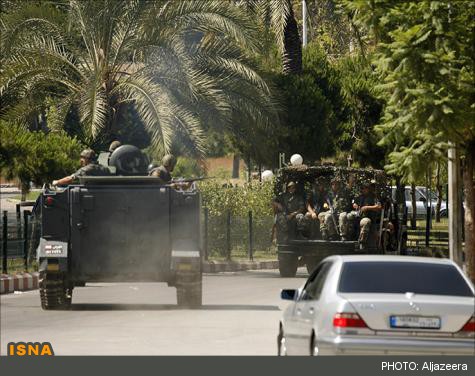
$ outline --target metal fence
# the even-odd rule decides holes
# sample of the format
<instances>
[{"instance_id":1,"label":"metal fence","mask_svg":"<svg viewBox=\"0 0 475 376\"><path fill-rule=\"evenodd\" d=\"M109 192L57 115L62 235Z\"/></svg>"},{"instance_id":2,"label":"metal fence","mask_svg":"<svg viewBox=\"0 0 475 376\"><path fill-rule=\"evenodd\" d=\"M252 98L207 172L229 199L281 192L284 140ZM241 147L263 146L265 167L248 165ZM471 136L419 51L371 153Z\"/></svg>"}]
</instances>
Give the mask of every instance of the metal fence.
<instances>
[{"instance_id":1,"label":"metal fence","mask_svg":"<svg viewBox=\"0 0 475 376\"><path fill-rule=\"evenodd\" d=\"M208 210L204 207L202 214L201 236L203 253L206 260L213 259L230 260L235 259L276 258L276 250L271 238L273 223L273 216L256 216L250 211L247 216L236 216L228 212L218 216L210 215ZM2 229L0 233L0 241L2 252L2 272L6 273L10 270L27 270L35 267L36 249L39 241L40 225L39 219L32 216L29 210L20 211L18 207L16 212L2 211ZM408 225L408 254L429 254L448 257L448 230L443 223L439 226L432 220L424 224L427 219L420 218L417 228L412 229Z\"/></svg>"},{"instance_id":2,"label":"metal fence","mask_svg":"<svg viewBox=\"0 0 475 376\"><path fill-rule=\"evenodd\" d=\"M202 212L202 221L201 232L202 246L205 259L221 259L230 260L235 259L276 258L276 252L271 240L271 234L273 223L273 216L255 217L251 211L246 217L234 216L229 213L219 216L210 216L208 211L205 207ZM1 220L2 226L0 236L2 268L2 272L28 270L36 267L35 261L36 257L36 249L39 243L39 238L41 231L41 222L28 210L20 211L19 206L16 212L3 211Z\"/></svg>"},{"instance_id":3,"label":"metal fence","mask_svg":"<svg viewBox=\"0 0 475 376\"><path fill-rule=\"evenodd\" d=\"M2 273L7 273L10 271L18 271L22 270L27 271L32 268L35 268L34 262L35 251L39 240L40 228L40 223L38 219L31 215L31 211L27 210L21 211L18 204L16 212L3 211L1 214L1 229L0 233L1 255L1 261Z\"/></svg>"},{"instance_id":4,"label":"metal fence","mask_svg":"<svg viewBox=\"0 0 475 376\"><path fill-rule=\"evenodd\" d=\"M211 216L206 208L204 208L202 222L203 250L204 248L205 259L214 258L220 258L230 260L234 258L253 260L255 258L271 258L276 257L276 251L272 243L271 235L273 223L273 216L256 216L250 211L247 216L235 216L228 212L222 215L216 216Z\"/></svg>"}]
</instances>

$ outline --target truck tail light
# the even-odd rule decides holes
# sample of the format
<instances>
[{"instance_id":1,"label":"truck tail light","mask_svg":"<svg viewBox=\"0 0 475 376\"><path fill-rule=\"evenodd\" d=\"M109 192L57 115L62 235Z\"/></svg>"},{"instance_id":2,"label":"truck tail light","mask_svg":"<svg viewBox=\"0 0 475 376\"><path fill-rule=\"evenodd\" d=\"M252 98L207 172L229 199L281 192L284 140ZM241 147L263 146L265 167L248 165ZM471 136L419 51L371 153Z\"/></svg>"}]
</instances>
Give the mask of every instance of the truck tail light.
<instances>
[{"instance_id":1,"label":"truck tail light","mask_svg":"<svg viewBox=\"0 0 475 376\"><path fill-rule=\"evenodd\" d=\"M333 319L333 326L336 328L367 328L367 326L363 319L357 314L355 313L336 313Z\"/></svg>"}]
</instances>

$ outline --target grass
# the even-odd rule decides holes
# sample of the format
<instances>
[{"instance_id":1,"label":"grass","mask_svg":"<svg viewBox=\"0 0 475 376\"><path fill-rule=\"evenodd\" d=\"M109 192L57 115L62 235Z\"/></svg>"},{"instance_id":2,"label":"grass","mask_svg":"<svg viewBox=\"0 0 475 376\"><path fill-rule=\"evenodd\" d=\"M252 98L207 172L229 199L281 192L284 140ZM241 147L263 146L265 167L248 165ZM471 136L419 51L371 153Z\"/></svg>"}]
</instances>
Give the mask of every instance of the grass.
<instances>
[{"instance_id":1,"label":"grass","mask_svg":"<svg viewBox=\"0 0 475 376\"><path fill-rule=\"evenodd\" d=\"M26 199L28 201L34 201L38 198L41 193L41 191L32 191L27 194ZM12 199L19 200L21 200L21 196L19 195L15 196L13 196Z\"/></svg>"},{"instance_id":2,"label":"grass","mask_svg":"<svg viewBox=\"0 0 475 376\"><path fill-rule=\"evenodd\" d=\"M27 270L25 270L24 265L24 260L21 258L15 258L13 259L7 259L7 270L8 274L14 274L23 272L27 271L28 272L33 272L38 270L38 265L36 260L32 260L28 266Z\"/></svg>"}]
</instances>

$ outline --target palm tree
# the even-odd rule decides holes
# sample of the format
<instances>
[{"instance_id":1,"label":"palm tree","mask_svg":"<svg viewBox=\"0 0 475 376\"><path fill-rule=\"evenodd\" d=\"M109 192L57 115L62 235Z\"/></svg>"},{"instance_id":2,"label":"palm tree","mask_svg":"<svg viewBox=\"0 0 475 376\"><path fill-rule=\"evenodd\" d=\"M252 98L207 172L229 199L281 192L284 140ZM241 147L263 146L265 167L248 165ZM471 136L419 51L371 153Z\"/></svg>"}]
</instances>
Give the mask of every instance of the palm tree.
<instances>
[{"instance_id":1,"label":"palm tree","mask_svg":"<svg viewBox=\"0 0 475 376\"><path fill-rule=\"evenodd\" d=\"M302 72L302 52L301 41L295 16L292 5L292 0L239 0L239 4L246 9L251 14L258 14L264 25L274 33L277 43L282 55L283 70L285 73L296 74Z\"/></svg>"},{"instance_id":2,"label":"palm tree","mask_svg":"<svg viewBox=\"0 0 475 376\"><path fill-rule=\"evenodd\" d=\"M259 49L258 37L252 20L239 8L230 3L217 0L71 0L50 5L24 5L2 16L1 24L0 99L16 98L0 112L3 117L16 116L27 107L44 106L44 97L54 97L62 120L74 109L78 113L84 140L90 144L113 133L120 125L120 114L131 105L151 136L152 144L160 152L168 152L173 142L180 138L189 147L188 154L203 157L204 151L202 125L204 121L230 126L233 115L242 114L254 122L267 122L274 111L268 86L247 60L250 53L256 53Z\"/></svg>"}]
</instances>

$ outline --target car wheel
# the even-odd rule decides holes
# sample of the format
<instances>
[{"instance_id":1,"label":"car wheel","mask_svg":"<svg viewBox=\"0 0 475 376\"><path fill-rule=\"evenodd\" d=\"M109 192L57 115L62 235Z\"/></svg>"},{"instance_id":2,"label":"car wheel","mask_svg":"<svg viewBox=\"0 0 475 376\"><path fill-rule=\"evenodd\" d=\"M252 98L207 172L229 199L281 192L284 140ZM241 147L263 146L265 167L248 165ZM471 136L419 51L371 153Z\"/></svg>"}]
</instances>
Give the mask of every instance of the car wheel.
<instances>
[{"instance_id":1,"label":"car wheel","mask_svg":"<svg viewBox=\"0 0 475 376\"><path fill-rule=\"evenodd\" d=\"M276 355L281 356L285 356L287 355L286 342L285 335L284 335L282 327L280 327L279 332L278 339L277 337L278 354Z\"/></svg>"},{"instance_id":2,"label":"car wheel","mask_svg":"<svg viewBox=\"0 0 475 376\"><path fill-rule=\"evenodd\" d=\"M315 333L313 333L311 339L312 337L310 344L310 356L318 356L319 354L319 350L317 344L317 342L315 337Z\"/></svg>"}]
</instances>

